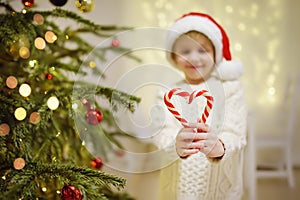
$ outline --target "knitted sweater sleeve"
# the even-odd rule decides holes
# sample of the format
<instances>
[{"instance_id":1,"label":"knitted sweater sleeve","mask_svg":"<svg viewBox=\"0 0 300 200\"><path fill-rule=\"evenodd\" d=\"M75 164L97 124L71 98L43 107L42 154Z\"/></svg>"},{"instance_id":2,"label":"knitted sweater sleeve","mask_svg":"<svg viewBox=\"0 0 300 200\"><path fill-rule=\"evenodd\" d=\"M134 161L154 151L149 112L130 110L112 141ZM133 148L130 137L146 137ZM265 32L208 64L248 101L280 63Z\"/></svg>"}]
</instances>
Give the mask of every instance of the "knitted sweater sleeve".
<instances>
[{"instance_id":1,"label":"knitted sweater sleeve","mask_svg":"<svg viewBox=\"0 0 300 200\"><path fill-rule=\"evenodd\" d=\"M224 156L222 158L223 161L232 156L236 154L240 153L246 144L246 123L247 113L246 104L244 96L243 87L239 81L228 81L224 82L225 102L225 112L224 121L222 127L218 136L223 143L224 144L225 152ZM211 159L212 161L216 161L216 159Z\"/></svg>"}]
</instances>

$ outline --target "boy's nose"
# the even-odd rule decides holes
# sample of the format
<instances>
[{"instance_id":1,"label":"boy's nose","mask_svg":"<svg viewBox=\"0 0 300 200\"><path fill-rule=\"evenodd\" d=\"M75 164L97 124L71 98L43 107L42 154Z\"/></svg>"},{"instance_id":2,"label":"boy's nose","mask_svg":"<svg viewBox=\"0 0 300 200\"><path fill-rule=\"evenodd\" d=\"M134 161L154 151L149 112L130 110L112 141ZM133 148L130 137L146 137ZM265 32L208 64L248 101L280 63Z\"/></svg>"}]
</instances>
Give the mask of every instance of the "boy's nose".
<instances>
[{"instance_id":1,"label":"boy's nose","mask_svg":"<svg viewBox=\"0 0 300 200\"><path fill-rule=\"evenodd\" d=\"M190 55L189 61L193 64L199 64L201 57L200 59L201 56L196 52L192 52Z\"/></svg>"}]
</instances>

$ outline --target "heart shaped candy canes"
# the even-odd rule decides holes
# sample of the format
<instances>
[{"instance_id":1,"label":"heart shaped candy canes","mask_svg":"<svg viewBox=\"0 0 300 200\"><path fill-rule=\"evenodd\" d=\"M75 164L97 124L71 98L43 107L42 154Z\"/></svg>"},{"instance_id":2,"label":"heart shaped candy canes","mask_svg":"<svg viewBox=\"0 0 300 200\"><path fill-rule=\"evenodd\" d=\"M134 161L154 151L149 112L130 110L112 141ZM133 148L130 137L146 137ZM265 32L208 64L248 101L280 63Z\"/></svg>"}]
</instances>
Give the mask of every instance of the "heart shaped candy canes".
<instances>
[{"instance_id":1,"label":"heart shaped candy canes","mask_svg":"<svg viewBox=\"0 0 300 200\"><path fill-rule=\"evenodd\" d=\"M212 109L213 97L209 94L207 90L196 90L191 93L191 94L179 88L176 88L172 89L164 95L164 102L166 105L168 109L174 116L183 126L187 128L189 127L188 122L187 120L183 118L179 112L178 112L174 106L171 101L171 99L173 95L177 95L188 99L188 104L189 104L196 98L202 96L206 98L207 102L207 103L202 114L201 119L198 119L199 122L205 123L207 118L208 118L210 110Z\"/></svg>"}]
</instances>

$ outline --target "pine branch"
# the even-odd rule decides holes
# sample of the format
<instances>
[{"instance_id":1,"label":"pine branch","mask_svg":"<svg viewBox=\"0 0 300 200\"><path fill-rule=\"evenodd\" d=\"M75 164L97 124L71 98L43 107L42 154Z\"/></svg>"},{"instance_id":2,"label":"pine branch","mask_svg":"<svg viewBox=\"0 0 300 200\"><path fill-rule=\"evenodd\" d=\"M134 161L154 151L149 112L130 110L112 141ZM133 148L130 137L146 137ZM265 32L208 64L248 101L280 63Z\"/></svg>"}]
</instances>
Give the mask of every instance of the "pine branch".
<instances>
[{"instance_id":1,"label":"pine branch","mask_svg":"<svg viewBox=\"0 0 300 200\"><path fill-rule=\"evenodd\" d=\"M8 199L15 196L15 194L20 194L19 198L23 198L25 199L32 198L36 198L39 196L35 196L29 191L36 189L42 179L46 179L47 177L52 179L59 178L61 181L61 185L57 188L58 190L64 185L71 184L81 189L88 199L92 199L95 197L100 197L103 199L107 199L98 191L104 188L112 186L119 190L125 186L126 180L123 178L118 177L114 175L111 175L102 171L89 169L90 168L79 167L72 165L56 164L34 163L27 163L26 167L20 171L11 171L14 176L9 187L9 190L3 194L2 199ZM27 188L30 184L33 188ZM9 174L5 175L9 177Z\"/></svg>"},{"instance_id":2,"label":"pine branch","mask_svg":"<svg viewBox=\"0 0 300 200\"><path fill-rule=\"evenodd\" d=\"M8 4L0 1L0 7L4 7L7 11L11 12L15 12L15 10Z\"/></svg>"},{"instance_id":3,"label":"pine branch","mask_svg":"<svg viewBox=\"0 0 300 200\"><path fill-rule=\"evenodd\" d=\"M73 12L65 10L58 8L57 8L51 11L29 11L28 14L33 16L36 12L37 13L41 14L46 17L50 16L53 17L58 17L67 19L71 19L77 22L78 23L85 25L94 29L94 31L119 31L131 29L128 27L122 27L111 25L99 25L94 23L89 20L85 19ZM104 37L110 36L110 35L102 34L104 35L100 35Z\"/></svg>"}]
</instances>

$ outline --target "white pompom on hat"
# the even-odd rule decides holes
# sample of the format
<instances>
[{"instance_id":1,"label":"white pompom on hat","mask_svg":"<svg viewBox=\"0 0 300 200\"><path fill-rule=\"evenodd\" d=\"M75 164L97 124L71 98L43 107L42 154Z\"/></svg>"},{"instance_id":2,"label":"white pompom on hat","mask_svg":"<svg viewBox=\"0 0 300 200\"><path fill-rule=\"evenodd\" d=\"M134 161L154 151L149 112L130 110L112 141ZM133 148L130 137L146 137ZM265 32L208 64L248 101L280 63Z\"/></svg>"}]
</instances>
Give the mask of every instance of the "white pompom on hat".
<instances>
[{"instance_id":1,"label":"white pompom on hat","mask_svg":"<svg viewBox=\"0 0 300 200\"><path fill-rule=\"evenodd\" d=\"M229 39L225 31L220 24L219 24L210 16L203 13L192 12L185 14L177 20L175 22L168 30L166 42L167 54L167 58L169 62L173 65L175 64L171 54L173 50L173 46L175 42L179 36L190 31L196 31L200 32L205 35L210 39L214 46L215 50L215 61L217 68L213 74L219 78L229 80L236 79L242 75L242 63L238 61L233 61L231 56Z\"/></svg>"}]
</instances>

